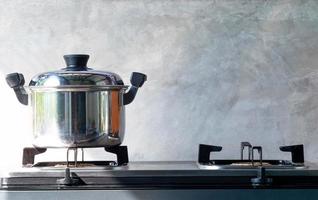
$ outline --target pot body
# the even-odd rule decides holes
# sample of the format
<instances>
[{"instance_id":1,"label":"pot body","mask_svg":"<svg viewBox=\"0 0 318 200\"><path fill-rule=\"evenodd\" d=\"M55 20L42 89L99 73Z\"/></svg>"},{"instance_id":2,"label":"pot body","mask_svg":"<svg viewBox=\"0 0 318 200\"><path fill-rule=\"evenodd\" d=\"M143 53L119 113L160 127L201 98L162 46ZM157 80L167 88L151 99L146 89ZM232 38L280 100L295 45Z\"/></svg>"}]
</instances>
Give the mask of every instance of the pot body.
<instances>
[{"instance_id":1,"label":"pot body","mask_svg":"<svg viewBox=\"0 0 318 200\"><path fill-rule=\"evenodd\" d=\"M12 73L7 75L6 80L8 84L14 91L20 103L24 105L31 105L33 112L33 130L34 140L33 145L37 147L49 148L70 147L107 147L120 145L124 139L125 125L125 106L131 103L134 99L138 90L144 83L147 79L147 75L137 72L133 72L130 79L131 85L129 91L125 92L128 87L124 83L120 76L115 73L104 71L98 71L86 66L90 55L82 54L73 54L69 55L65 55L66 68L55 71L41 73L33 77L28 86L24 86L25 82L23 74L19 73Z\"/></svg>"},{"instance_id":2,"label":"pot body","mask_svg":"<svg viewBox=\"0 0 318 200\"><path fill-rule=\"evenodd\" d=\"M37 147L95 147L103 147L120 145L124 139L125 127L125 107L123 104L123 96L125 89L123 86L118 88L87 90L80 89L66 90L31 90L30 95L33 113L33 130L34 140L33 145Z\"/></svg>"}]
</instances>

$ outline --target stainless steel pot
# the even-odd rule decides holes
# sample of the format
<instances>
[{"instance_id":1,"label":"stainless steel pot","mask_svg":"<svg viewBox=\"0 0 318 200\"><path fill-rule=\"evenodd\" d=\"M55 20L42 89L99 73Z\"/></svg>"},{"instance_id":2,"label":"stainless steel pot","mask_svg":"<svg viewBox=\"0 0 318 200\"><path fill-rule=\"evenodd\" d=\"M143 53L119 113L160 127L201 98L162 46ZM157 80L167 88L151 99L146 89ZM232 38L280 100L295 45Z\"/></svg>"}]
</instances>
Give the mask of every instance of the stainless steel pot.
<instances>
[{"instance_id":1,"label":"stainless steel pot","mask_svg":"<svg viewBox=\"0 0 318 200\"><path fill-rule=\"evenodd\" d=\"M13 88L20 103L32 106L33 114L33 130L34 140L33 145L37 147L106 147L120 145L124 139L125 129L125 106L133 101L136 95L138 88L142 86L146 80L146 75L137 72L133 72L131 78L131 87L127 93L124 93L128 88L117 74L103 71L96 71L87 67L89 56L80 54L64 56L67 67L58 71L48 72L37 75L31 81L28 87L24 87L25 80L22 74L18 73L14 73L7 75L6 79L9 86Z\"/></svg>"}]
</instances>

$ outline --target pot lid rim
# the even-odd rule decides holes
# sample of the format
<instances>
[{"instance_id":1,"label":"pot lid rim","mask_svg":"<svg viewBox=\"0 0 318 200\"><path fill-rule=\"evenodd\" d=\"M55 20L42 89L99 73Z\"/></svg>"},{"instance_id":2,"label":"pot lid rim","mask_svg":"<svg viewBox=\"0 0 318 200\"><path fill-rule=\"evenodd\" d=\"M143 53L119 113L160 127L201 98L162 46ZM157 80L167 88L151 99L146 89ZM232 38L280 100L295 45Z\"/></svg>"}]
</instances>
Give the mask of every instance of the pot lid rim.
<instances>
[{"instance_id":1,"label":"pot lid rim","mask_svg":"<svg viewBox=\"0 0 318 200\"><path fill-rule=\"evenodd\" d=\"M32 91L97 91L116 90L126 90L130 87L126 85L109 85L101 86L83 85L62 85L60 86L26 86L26 88Z\"/></svg>"}]
</instances>

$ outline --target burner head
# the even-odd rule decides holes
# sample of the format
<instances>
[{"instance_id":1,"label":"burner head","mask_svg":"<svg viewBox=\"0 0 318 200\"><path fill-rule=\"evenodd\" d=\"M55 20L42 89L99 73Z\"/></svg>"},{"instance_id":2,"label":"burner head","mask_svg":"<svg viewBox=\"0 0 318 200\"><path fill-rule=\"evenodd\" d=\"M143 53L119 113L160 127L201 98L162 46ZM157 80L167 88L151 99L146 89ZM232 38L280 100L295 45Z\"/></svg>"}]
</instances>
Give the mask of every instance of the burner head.
<instances>
[{"instance_id":1,"label":"burner head","mask_svg":"<svg viewBox=\"0 0 318 200\"><path fill-rule=\"evenodd\" d=\"M118 166L116 162L114 161L81 161L76 163L74 162L40 162L33 165L33 167L46 168L62 169L69 168L81 168L79 169L89 168L108 167L114 167Z\"/></svg>"}]
</instances>

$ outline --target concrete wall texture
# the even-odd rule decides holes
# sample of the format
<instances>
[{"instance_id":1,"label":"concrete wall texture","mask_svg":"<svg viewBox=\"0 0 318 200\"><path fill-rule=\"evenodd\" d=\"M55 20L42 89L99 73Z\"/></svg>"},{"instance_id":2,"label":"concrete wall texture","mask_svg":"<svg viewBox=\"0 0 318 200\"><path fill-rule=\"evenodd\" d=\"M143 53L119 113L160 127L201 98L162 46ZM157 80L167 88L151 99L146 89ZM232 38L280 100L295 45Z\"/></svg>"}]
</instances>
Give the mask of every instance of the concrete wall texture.
<instances>
[{"instance_id":1,"label":"concrete wall texture","mask_svg":"<svg viewBox=\"0 0 318 200\"><path fill-rule=\"evenodd\" d=\"M255 145L263 145L265 158L289 158L288 153L280 153L277 146L302 143L305 145L306 160L318 162L318 24L318 0L238 0L148 1L144 0L118 1L98 0L94 1L76 0L33 0L29 1L15 0L0 0L0 86L2 95L0 100L1 120L2 126L0 148L7 149L16 149L7 158L16 158L20 162L21 153L20 149L32 137L29 110L18 103L13 93L5 84L4 75L16 71L24 73L27 80L37 73L64 67L62 55L72 53L87 53L91 55L89 65L97 69L117 72L128 84L131 71L139 71L147 74L149 80L140 91L134 103L127 107L127 123L125 144L129 146L131 160L196 160L199 143L222 145L225 149L215 157L239 157L239 143L246 140ZM87 152L92 157L105 157L99 149Z\"/></svg>"}]
</instances>

